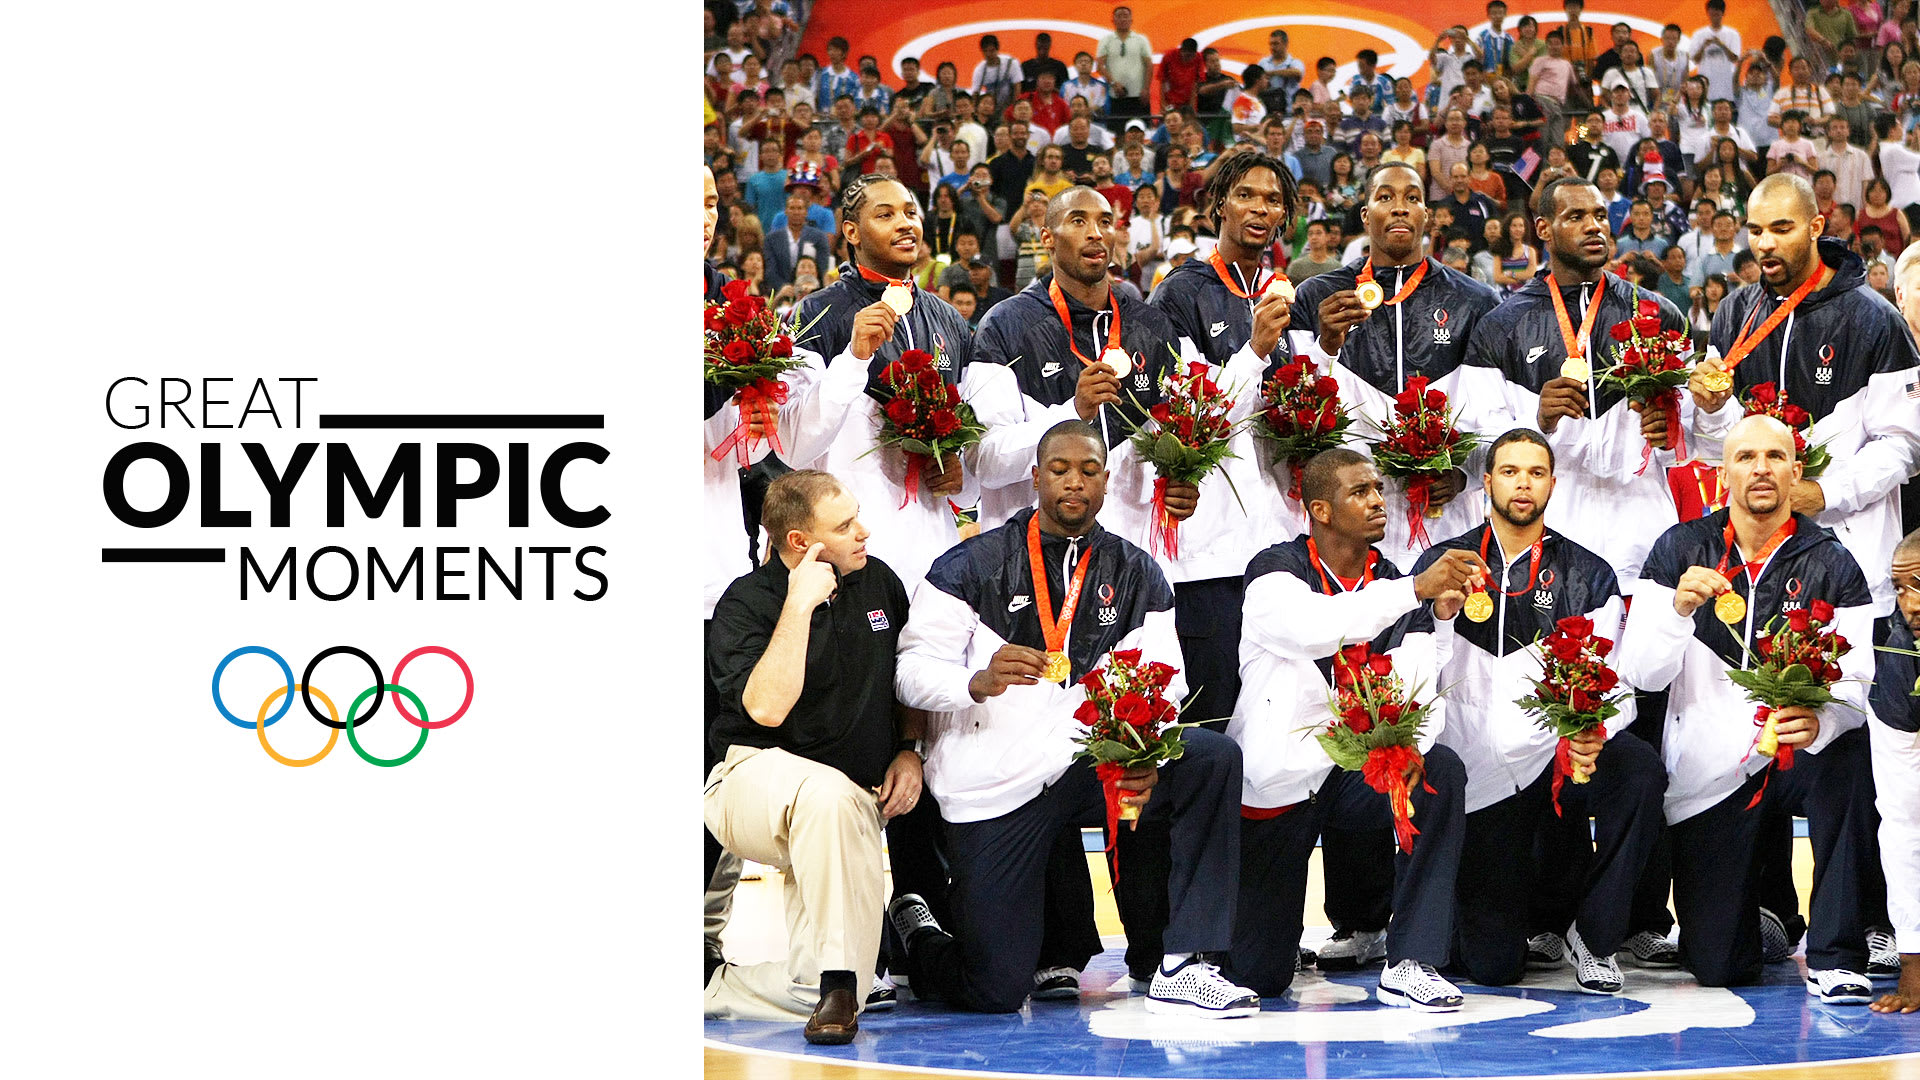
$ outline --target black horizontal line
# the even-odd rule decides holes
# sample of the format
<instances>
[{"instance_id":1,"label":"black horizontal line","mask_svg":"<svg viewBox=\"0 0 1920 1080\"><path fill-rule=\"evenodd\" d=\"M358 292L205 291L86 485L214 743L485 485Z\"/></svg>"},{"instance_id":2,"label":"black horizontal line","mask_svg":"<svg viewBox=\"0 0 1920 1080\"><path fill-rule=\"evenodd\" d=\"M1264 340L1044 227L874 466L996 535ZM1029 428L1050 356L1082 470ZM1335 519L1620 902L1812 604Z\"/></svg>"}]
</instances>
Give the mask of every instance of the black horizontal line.
<instances>
[{"instance_id":1,"label":"black horizontal line","mask_svg":"<svg viewBox=\"0 0 1920 1080\"><path fill-rule=\"evenodd\" d=\"M338 414L319 416L319 427L337 429L599 429L604 428L604 416L600 414Z\"/></svg>"},{"instance_id":2,"label":"black horizontal line","mask_svg":"<svg viewBox=\"0 0 1920 1080\"><path fill-rule=\"evenodd\" d=\"M210 563L226 561L226 551L221 548L102 548L102 563Z\"/></svg>"}]
</instances>

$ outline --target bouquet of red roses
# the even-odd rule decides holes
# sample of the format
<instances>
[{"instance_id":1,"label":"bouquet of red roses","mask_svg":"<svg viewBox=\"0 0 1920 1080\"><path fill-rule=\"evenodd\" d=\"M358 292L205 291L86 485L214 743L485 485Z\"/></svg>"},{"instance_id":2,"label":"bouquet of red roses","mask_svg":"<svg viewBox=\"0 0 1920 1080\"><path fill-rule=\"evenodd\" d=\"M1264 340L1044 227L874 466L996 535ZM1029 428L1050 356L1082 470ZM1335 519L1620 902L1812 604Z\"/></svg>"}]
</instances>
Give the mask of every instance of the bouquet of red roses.
<instances>
[{"instance_id":1,"label":"bouquet of red roses","mask_svg":"<svg viewBox=\"0 0 1920 1080\"><path fill-rule=\"evenodd\" d=\"M1751 387L1741 401L1746 416L1767 415L1779 420L1793 430L1797 455L1803 466L1803 478L1816 479L1830 463L1831 457L1825 442L1809 448L1804 433L1810 423L1810 415L1804 408L1790 403L1787 394L1771 382L1763 382Z\"/></svg>"},{"instance_id":2,"label":"bouquet of red roses","mask_svg":"<svg viewBox=\"0 0 1920 1080\"><path fill-rule=\"evenodd\" d=\"M1117 782L1128 768L1157 766L1176 760L1184 754L1183 730L1196 725L1177 723L1181 709L1164 695L1178 669L1159 661L1142 663L1141 649L1110 652L1107 665L1090 672L1078 682L1087 694L1073 716L1086 730L1074 740L1081 746L1075 758L1093 761L1105 794L1109 851L1113 849L1118 821L1139 819L1141 806L1121 804Z\"/></svg>"},{"instance_id":3,"label":"bouquet of red roses","mask_svg":"<svg viewBox=\"0 0 1920 1080\"><path fill-rule=\"evenodd\" d=\"M1758 661L1754 667L1728 670L1729 679L1746 690L1748 699L1759 704L1753 722L1758 729L1753 750L1772 758L1782 772L1793 766L1793 747L1779 745L1773 711L1796 706L1815 708L1836 701L1830 688L1843 678L1838 660L1852 649L1846 638L1827 628L1835 615L1832 603L1815 599L1806 607L1772 619L1753 649ZM1748 805L1757 805L1765 784Z\"/></svg>"},{"instance_id":4,"label":"bouquet of red roses","mask_svg":"<svg viewBox=\"0 0 1920 1080\"><path fill-rule=\"evenodd\" d=\"M1596 384L1616 389L1629 400L1647 408L1661 409L1665 414L1669 440L1678 461L1686 457L1683 429L1679 419L1680 388L1688 382L1693 346L1685 330L1662 330L1659 305L1653 298L1637 299L1635 318L1613 324L1609 333L1617 344L1613 365L1596 374ZM1644 474L1654 449L1650 443L1643 447L1642 462L1635 475Z\"/></svg>"},{"instance_id":5,"label":"bouquet of red roses","mask_svg":"<svg viewBox=\"0 0 1920 1080\"><path fill-rule=\"evenodd\" d=\"M1394 670L1390 655L1373 653L1368 643L1343 647L1333 660L1335 689L1330 702L1334 717L1316 737L1331 760L1342 769L1359 772L1370 787L1389 796L1398 844L1402 853L1410 853L1414 836L1419 832L1410 822L1414 812L1406 772L1410 766L1423 760L1417 744L1421 725L1433 706L1415 701L1419 688L1409 691Z\"/></svg>"},{"instance_id":6,"label":"bouquet of red roses","mask_svg":"<svg viewBox=\"0 0 1920 1080\"><path fill-rule=\"evenodd\" d=\"M1409 534L1423 547L1429 541L1422 517L1439 517L1440 509L1431 506L1431 487L1436 481L1463 465L1479 441L1478 434L1460 431L1449 414L1447 394L1430 388L1428 378L1416 376L1407 380L1405 389L1395 398L1395 416L1380 432L1381 438L1373 442L1373 457L1382 474L1406 480Z\"/></svg>"},{"instance_id":7,"label":"bouquet of red roses","mask_svg":"<svg viewBox=\"0 0 1920 1080\"><path fill-rule=\"evenodd\" d=\"M1618 685L1618 676L1604 661L1614 645L1610 639L1594 636L1592 619L1576 616L1558 620L1555 631L1539 641L1543 671L1541 677L1530 679L1534 692L1516 701L1539 725L1557 735L1551 794L1556 815L1560 815L1559 794L1567 778L1580 785L1590 782L1590 771L1573 768L1570 755L1570 738L1597 728L1605 736L1605 722L1619 713L1618 702L1629 695L1625 692L1608 696Z\"/></svg>"},{"instance_id":8,"label":"bouquet of red roses","mask_svg":"<svg viewBox=\"0 0 1920 1080\"><path fill-rule=\"evenodd\" d=\"M1298 355L1293 362L1282 367L1262 386L1263 408L1254 416L1256 431L1274 445L1276 462L1285 462L1291 473L1289 496L1298 500L1304 464L1316 454L1341 445L1353 417L1340 403L1338 383L1333 377L1321 375L1312 359Z\"/></svg>"},{"instance_id":9,"label":"bouquet of red roses","mask_svg":"<svg viewBox=\"0 0 1920 1080\"><path fill-rule=\"evenodd\" d=\"M1149 542L1155 553L1178 559L1178 521L1167 516L1164 497L1170 481L1196 485L1226 459L1234 456L1229 443L1237 428L1227 420L1233 399L1211 380L1207 363L1193 362L1184 377L1169 373L1162 380L1163 401L1148 411L1154 426L1140 425L1131 438L1137 455L1154 467L1153 524Z\"/></svg>"},{"instance_id":10,"label":"bouquet of red roses","mask_svg":"<svg viewBox=\"0 0 1920 1080\"><path fill-rule=\"evenodd\" d=\"M876 437L877 444L897 446L906 454L907 467L902 508L911 501L919 487L924 465L930 461L936 470L944 471L945 459L980 441L986 431L969 404L962 401L957 387L945 382L939 373L936 355L912 348L881 370L879 381L891 394L882 411L884 423Z\"/></svg>"},{"instance_id":11,"label":"bouquet of red roses","mask_svg":"<svg viewBox=\"0 0 1920 1080\"><path fill-rule=\"evenodd\" d=\"M733 281L724 286L722 300L706 304L704 316L704 379L709 383L734 390L733 402L740 408L741 420L735 430L711 455L717 461L734 451L741 466L748 464L752 447L764 437L776 452L783 450L778 433L778 406L787 400L787 387L778 376L805 364L793 356L793 340L800 332L786 333L761 297L750 295L745 281Z\"/></svg>"}]
</instances>

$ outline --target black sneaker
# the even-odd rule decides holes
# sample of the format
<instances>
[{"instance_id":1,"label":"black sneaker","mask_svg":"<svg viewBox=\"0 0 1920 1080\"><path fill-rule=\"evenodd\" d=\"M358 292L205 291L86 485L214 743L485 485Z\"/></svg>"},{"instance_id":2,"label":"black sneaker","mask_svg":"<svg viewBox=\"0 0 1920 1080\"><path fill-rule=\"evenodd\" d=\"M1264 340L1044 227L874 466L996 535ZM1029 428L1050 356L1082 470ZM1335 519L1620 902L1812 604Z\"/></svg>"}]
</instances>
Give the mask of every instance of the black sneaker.
<instances>
[{"instance_id":1,"label":"black sneaker","mask_svg":"<svg viewBox=\"0 0 1920 1080\"><path fill-rule=\"evenodd\" d=\"M1066 1000L1078 1000L1081 990L1078 970L1067 967L1055 967L1035 971L1034 976L1034 986L1031 996L1035 1001Z\"/></svg>"},{"instance_id":2,"label":"black sneaker","mask_svg":"<svg viewBox=\"0 0 1920 1080\"><path fill-rule=\"evenodd\" d=\"M1316 967L1318 959L1316 951L1303 947L1299 947L1296 959L1296 974Z\"/></svg>"},{"instance_id":3,"label":"black sneaker","mask_svg":"<svg viewBox=\"0 0 1920 1080\"><path fill-rule=\"evenodd\" d=\"M1793 942L1788 935L1784 924L1777 915L1765 907L1760 907L1759 912L1763 963L1778 963L1790 960L1794 952Z\"/></svg>"},{"instance_id":4,"label":"black sneaker","mask_svg":"<svg viewBox=\"0 0 1920 1080\"><path fill-rule=\"evenodd\" d=\"M865 1002L865 1011L872 1012L891 1010L897 1005L898 997L896 988L879 975L873 977L870 991Z\"/></svg>"},{"instance_id":5,"label":"black sneaker","mask_svg":"<svg viewBox=\"0 0 1920 1080\"><path fill-rule=\"evenodd\" d=\"M1645 968L1668 969L1680 966L1677 947L1664 936L1648 931L1642 931L1632 935L1625 943L1625 950L1635 965Z\"/></svg>"}]
</instances>

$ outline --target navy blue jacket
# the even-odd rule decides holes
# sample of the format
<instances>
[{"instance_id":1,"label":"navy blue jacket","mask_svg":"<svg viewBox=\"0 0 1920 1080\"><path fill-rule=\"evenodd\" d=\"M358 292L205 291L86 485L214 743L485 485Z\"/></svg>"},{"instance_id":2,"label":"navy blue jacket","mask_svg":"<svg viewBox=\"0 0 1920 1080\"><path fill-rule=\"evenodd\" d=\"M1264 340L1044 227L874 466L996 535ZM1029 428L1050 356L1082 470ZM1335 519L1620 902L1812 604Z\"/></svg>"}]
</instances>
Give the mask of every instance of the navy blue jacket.
<instances>
[{"instance_id":1,"label":"navy blue jacket","mask_svg":"<svg viewBox=\"0 0 1920 1080\"><path fill-rule=\"evenodd\" d=\"M1501 298L1493 289L1430 258L1426 275L1412 295L1394 308L1383 307L1349 331L1339 354L1340 364L1389 397L1400 394L1408 377L1422 376L1435 381L1459 367L1467 355L1468 341L1479 321L1497 306ZM1288 329L1318 336L1318 305L1333 293L1355 288L1364 259L1306 280L1298 288ZM1379 268L1375 281L1392 297L1415 266Z\"/></svg>"},{"instance_id":2,"label":"navy blue jacket","mask_svg":"<svg viewBox=\"0 0 1920 1080\"><path fill-rule=\"evenodd\" d=\"M875 352L869 362L868 394L883 403L891 397L878 383L879 372L909 349L919 349L935 354L942 379L956 386L973 354L973 334L965 319L948 303L931 292L915 288L913 308L896 325L892 339ZM834 284L810 294L798 305L798 326L809 327L807 334L796 344L819 353L828 365L849 346L854 318L860 310L879 301L886 285L866 281L855 267L847 263Z\"/></svg>"},{"instance_id":3,"label":"navy blue jacket","mask_svg":"<svg viewBox=\"0 0 1920 1080\"><path fill-rule=\"evenodd\" d=\"M1879 721L1898 731L1911 732L1920 731L1920 699L1911 695L1920 684L1920 658L1897 653L1876 652L1875 678L1870 691L1870 701L1875 715ZM1897 612L1885 618L1890 626L1886 644L1890 648L1916 650L1915 638L1902 616Z\"/></svg>"},{"instance_id":4,"label":"navy blue jacket","mask_svg":"<svg viewBox=\"0 0 1920 1080\"><path fill-rule=\"evenodd\" d=\"M1453 621L1456 636L1497 657L1522 650L1553 631L1559 619L1594 613L1620 592L1613 568L1599 556L1550 529L1543 533L1540 568L1532 589L1528 590L1531 556L1529 551L1514 560L1507 568L1505 583L1490 591L1496 606L1496 616L1478 624L1462 616ZM1465 549L1479 553L1484 537L1489 566L1496 569L1501 558L1498 537L1487 537L1492 525L1485 525L1432 546L1416 560L1414 575L1424 571L1448 551ZM1595 627L1598 636L1618 639L1618 627Z\"/></svg>"}]
</instances>

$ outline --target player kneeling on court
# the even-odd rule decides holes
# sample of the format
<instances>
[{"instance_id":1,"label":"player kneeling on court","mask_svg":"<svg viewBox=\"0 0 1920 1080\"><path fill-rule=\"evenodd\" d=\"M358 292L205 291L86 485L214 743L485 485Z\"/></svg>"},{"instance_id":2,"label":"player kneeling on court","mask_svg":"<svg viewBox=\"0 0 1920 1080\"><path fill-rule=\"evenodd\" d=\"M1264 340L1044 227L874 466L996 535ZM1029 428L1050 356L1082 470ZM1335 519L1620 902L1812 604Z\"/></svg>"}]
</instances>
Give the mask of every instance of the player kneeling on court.
<instances>
[{"instance_id":1,"label":"player kneeling on court","mask_svg":"<svg viewBox=\"0 0 1920 1080\"><path fill-rule=\"evenodd\" d=\"M1387 513L1380 475L1368 456L1335 448L1315 456L1303 471L1302 492L1312 532L1261 551L1247 568L1241 659L1243 683L1228 733L1242 748L1245 764L1239 901L1232 956L1233 971L1264 995L1283 993L1293 979L1302 929L1309 856L1323 827L1384 828L1393 822L1388 795L1372 788L1359 772L1338 770L1314 736L1333 718L1334 658L1343 647L1364 643L1392 660L1394 673L1424 702L1434 699L1439 664L1433 622L1458 614L1470 583L1481 581L1486 566L1473 551L1448 551L1417 576L1405 577L1375 545L1385 536ZM1398 854L1385 969L1377 992L1381 1002L1428 1011L1453 1011L1464 1003L1458 989L1435 970L1446 962L1454 926L1456 875L1461 851L1466 773L1456 752L1432 741L1445 728L1444 702L1436 700L1421 729L1418 759L1407 770L1416 835L1409 853Z\"/></svg>"},{"instance_id":2,"label":"player kneeling on court","mask_svg":"<svg viewBox=\"0 0 1920 1080\"><path fill-rule=\"evenodd\" d=\"M809 1043L849 1043L857 1031L857 1015L879 951L886 895L881 850L882 823L912 808L921 791L921 760L907 744L892 693L897 641L909 613L906 589L891 569L866 554L867 534L854 496L828 473L804 469L776 479L766 493L761 522L774 545L774 558L730 585L715 608L707 661L723 707L712 736L725 755L709 775L703 804L706 824L727 851L783 870L790 942L787 959L752 965L723 965L706 986L705 1015L717 1018L804 1019Z\"/></svg>"},{"instance_id":3,"label":"player kneeling on court","mask_svg":"<svg viewBox=\"0 0 1920 1080\"><path fill-rule=\"evenodd\" d=\"M1140 661L1182 665L1170 587L1152 556L1097 523L1108 481L1105 446L1093 425L1075 419L1050 427L1039 442L1034 480L1038 504L940 556L914 594L912 620L903 637L895 690L904 705L933 712L926 775L946 820L954 933L942 929L917 894L896 897L888 914L906 949L913 993L984 1013L1017 1011L1031 990L1043 939L1042 907L1050 890L1068 883L1047 880L1048 854L1063 828L1107 825L1106 799L1092 763L1076 759L1077 709L1088 698L1077 680L1102 667L1111 651L1140 649ZM1240 753L1226 737L1199 728L1184 731L1184 756L1163 765L1128 770L1119 783L1125 799L1172 828L1164 955L1148 989L1147 1010L1213 1018L1249 1016L1260 1009L1257 995L1225 978L1209 957L1225 952L1231 938L1238 873ZM1187 691L1178 674L1164 693L1177 702ZM1091 884L1082 880L1083 903L1092 908Z\"/></svg>"}]
</instances>

